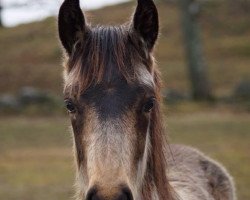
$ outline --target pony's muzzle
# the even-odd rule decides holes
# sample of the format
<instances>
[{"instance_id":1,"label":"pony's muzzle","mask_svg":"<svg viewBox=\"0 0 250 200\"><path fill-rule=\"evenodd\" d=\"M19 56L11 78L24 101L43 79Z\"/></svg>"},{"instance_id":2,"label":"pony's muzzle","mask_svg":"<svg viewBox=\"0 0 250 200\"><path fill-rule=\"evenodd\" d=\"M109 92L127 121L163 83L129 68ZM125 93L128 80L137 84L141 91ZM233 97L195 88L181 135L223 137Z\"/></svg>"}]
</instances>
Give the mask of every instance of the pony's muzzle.
<instances>
[{"instance_id":1,"label":"pony's muzzle","mask_svg":"<svg viewBox=\"0 0 250 200\"><path fill-rule=\"evenodd\" d=\"M95 188L90 189L86 197L86 200L133 200L133 196L131 191L128 187L124 187L116 194L112 196L114 197L106 197L106 195L99 191L97 190L99 189Z\"/></svg>"}]
</instances>

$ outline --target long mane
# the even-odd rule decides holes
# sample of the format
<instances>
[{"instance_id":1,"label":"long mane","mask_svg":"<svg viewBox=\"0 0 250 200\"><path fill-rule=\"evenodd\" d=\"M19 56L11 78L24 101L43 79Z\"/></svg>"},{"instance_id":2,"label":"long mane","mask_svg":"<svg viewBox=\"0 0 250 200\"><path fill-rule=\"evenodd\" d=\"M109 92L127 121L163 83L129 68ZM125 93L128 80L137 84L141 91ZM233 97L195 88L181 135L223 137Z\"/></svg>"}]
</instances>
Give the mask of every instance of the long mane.
<instances>
[{"instance_id":1,"label":"long mane","mask_svg":"<svg viewBox=\"0 0 250 200\"><path fill-rule=\"evenodd\" d=\"M148 166L145 183L146 183L143 193L143 199L147 200L151 200L154 187L156 188L156 191L160 200L176 200L177 198L174 192L169 183L166 172L167 166L167 162L165 153L167 149L168 145L167 138L164 130L160 108L160 104L157 104L154 111L152 112L151 117L150 138L151 136L151 154L149 155ZM159 102L161 102L161 96L160 92L161 86L161 80L159 72L153 62L154 68L154 73L155 77L154 78L156 85L156 96Z\"/></svg>"}]
</instances>

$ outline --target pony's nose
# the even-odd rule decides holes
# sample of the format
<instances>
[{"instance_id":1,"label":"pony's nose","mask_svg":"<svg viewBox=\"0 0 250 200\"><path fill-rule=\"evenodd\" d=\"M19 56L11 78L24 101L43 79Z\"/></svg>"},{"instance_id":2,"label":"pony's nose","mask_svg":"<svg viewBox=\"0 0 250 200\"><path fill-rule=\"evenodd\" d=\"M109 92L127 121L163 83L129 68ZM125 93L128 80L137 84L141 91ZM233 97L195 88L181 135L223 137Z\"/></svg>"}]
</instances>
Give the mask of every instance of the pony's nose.
<instances>
[{"instance_id":1,"label":"pony's nose","mask_svg":"<svg viewBox=\"0 0 250 200\"><path fill-rule=\"evenodd\" d=\"M133 197L131 192L129 188L125 187L127 188L122 188L122 189L118 195L115 195L115 198L108 199L103 197L102 194L99 193L96 188L91 189L88 193L86 199L87 200L133 200Z\"/></svg>"},{"instance_id":2,"label":"pony's nose","mask_svg":"<svg viewBox=\"0 0 250 200\"><path fill-rule=\"evenodd\" d=\"M95 188L93 188L89 190L86 197L86 200L100 200L103 199L99 197L97 193L97 189Z\"/></svg>"},{"instance_id":3,"label":"pony's nose","mask_svg":"<svg viewBox=\"0 0 250 200\"><path fill-rule=\"evenodd\" d=\"M133 197L130 189L126 187L122 189L120 195L114 200L133 200Z\"/></svg>"}]
</instances>

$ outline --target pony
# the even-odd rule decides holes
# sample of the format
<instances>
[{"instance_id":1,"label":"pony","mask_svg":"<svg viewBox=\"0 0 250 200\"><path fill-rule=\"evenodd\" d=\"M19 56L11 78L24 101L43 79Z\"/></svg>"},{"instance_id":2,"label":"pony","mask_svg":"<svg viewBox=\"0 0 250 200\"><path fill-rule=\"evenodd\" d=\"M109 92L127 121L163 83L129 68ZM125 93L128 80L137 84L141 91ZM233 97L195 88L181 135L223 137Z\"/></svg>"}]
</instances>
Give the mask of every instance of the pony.
<instances>
[{"instance_id":1,"label":"pony","mask_svg":"<svg viewBox=\"0 0 250 200\"><path fill-rule=\"evenodd\" d=\"M72 126L74 148L76 168L76 200L175 200L179 199L188 200L235 200L234 184L231 177L222 166L193 148L180 145L168 145L163 126L160 107L161 97L160 92L161 84L160 75L153 57L153 52L159 33L159 22L157 8L152 0L138 0L136 9L130 23L117 26L92 26L87 22L79 4L79 0L65 0L61 6L58 18L59 37L64 50L65 59L64 70L64 94L65 104L69 114Z\"/></svg>"}]
</instances>

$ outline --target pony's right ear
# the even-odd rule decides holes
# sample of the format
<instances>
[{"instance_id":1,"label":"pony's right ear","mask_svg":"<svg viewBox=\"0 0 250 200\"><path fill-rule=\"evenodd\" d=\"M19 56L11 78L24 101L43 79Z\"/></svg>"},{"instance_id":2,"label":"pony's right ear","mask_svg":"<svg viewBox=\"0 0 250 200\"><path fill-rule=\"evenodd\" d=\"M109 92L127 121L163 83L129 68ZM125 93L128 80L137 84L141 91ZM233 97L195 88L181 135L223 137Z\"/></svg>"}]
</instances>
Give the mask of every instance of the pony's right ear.
<instances>
[{"instance_id":1,"label":"pony's right ear","mask_svg":"<svg viewBox=\"0 0 250 200\"><path fill-rule=\"evenodd\" d=\"M86 32L87 27L86 26L85 19L82 10L81 11L79 0L65 0L60 9L58 19L58 24L59 36L63 46L66 50L69 55L71 54L75 43L80 39L83 37Z\"/></svg>"},{"instance_id":2,"label":"pony's right ear","mask_svg":"<svg viewBox=\"0 0 250 200\"><path fill-rule=\"evenodd\" d=\"M145 42L149 51L151 51L153 48L158 37L159 27L159 25L158 12L153 0L137 0L138 4L133 18L132 26L133 30L139 34L139 35Z\"/></svg>"}]
</instances>

